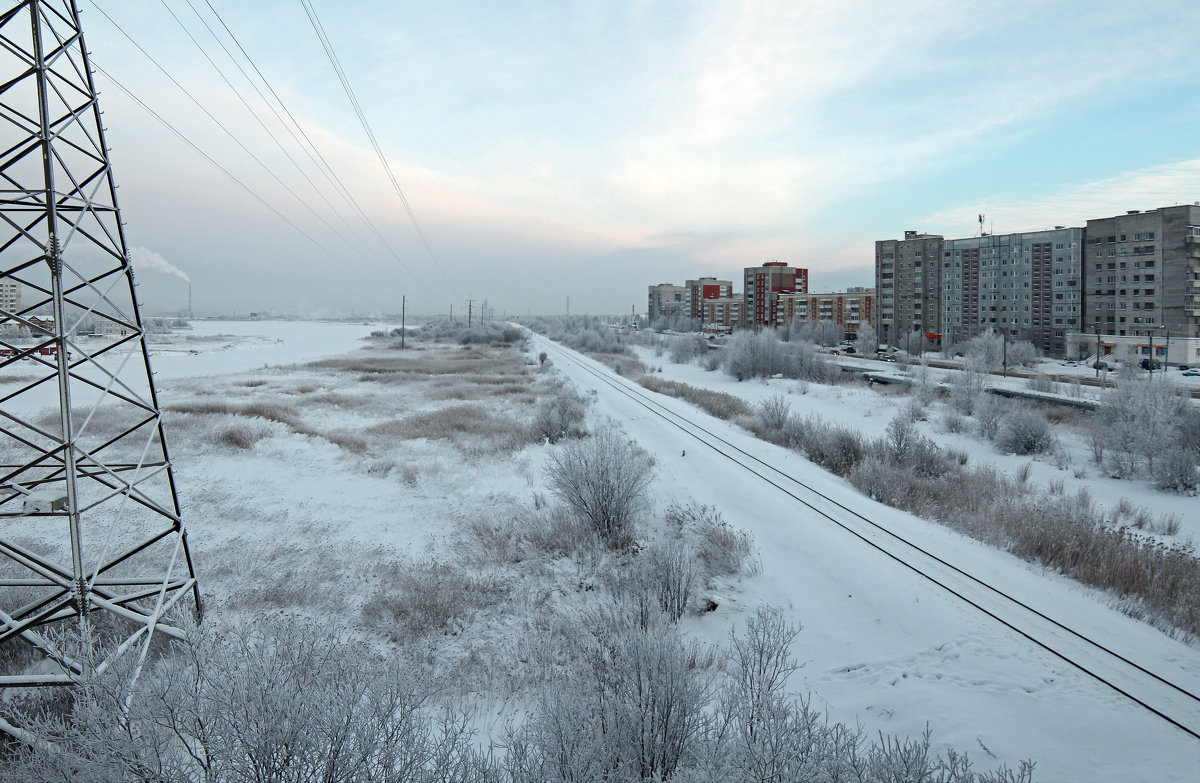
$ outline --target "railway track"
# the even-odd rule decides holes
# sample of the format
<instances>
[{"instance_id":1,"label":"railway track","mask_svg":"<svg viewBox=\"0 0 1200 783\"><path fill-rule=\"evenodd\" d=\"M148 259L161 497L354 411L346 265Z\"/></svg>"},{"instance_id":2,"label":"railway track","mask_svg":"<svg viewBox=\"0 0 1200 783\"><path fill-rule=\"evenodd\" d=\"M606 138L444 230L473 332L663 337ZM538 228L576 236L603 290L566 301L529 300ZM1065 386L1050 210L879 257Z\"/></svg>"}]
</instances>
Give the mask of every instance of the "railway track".
<instances>
[{"instance_id":1,"label":"railway track","mask_svg":"<svg viewBox=\"0 0 1200 783\"><path fill-rule=\"evenodd\" d=\"M1034 645L1192 738L1200 741L1200 679L1161 674L1113 648L979 577L860 512L827 495L734 444L690 417L683 415L659 401L659 396L540 335L538 342L561 361L570 362L601 383L701 444L821 517L855 539L970 606Z\"/></svg>"}]
</instances>

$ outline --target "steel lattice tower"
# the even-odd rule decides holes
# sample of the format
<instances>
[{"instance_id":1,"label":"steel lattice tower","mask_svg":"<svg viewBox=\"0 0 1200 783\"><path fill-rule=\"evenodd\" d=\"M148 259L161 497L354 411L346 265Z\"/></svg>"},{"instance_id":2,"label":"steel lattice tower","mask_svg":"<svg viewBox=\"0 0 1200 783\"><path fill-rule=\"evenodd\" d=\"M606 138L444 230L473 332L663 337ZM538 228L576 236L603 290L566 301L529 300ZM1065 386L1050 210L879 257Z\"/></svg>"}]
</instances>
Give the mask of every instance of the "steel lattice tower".
<instances>
[{"instance_id":1,"label":"steel lattice tower","mask_svg":"<svg viewBox=\"0 0 1200 783\"><path fill-rule=\"evenodd\" d=\"M69 685L86 667L96 665L95 649L82 640L101 639L101 667L121 655L144 656L155 633L179 636L167 613L190 608L199 614L200 598L181 517L136 296L92 74L74 0L29 0L12 4L0 17L0 666L0 686Z\"/></svg>"}]
</instances>

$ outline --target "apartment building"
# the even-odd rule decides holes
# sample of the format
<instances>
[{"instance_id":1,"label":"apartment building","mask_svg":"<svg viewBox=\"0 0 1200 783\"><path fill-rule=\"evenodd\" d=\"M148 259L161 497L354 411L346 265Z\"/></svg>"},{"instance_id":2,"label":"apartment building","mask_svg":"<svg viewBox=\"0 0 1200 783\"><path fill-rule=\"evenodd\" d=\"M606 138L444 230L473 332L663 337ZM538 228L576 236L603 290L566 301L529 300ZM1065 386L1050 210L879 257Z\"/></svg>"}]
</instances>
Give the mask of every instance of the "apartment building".
<instances>
[{"instance_id":1,"label":"apartment building","mask_svg":"<svg viewBox=\"0 0 1200 783\"><path fill-rule=\"evenodd\" d=\"M867 322L874 323L875 289L853 287L844 292L779 294L777 301L775 320L776 326L782 328L797 319L815 322L830 321L842 328L846 339L856 339L860 325Z\"/></svg>"},{"instance_id":2,"label":"apartment building","mask_svg":"<svg viewBox=\"0 0 1200 783\"><path fill-rule=\"evenodd\" d=\"M744 311L745 301L743 296L728 296L724 297L702 300L701 320L705 326L714 325L731 328L740 327L744 320Z\"/></svg>"},{"instance_id":3,"label":"apartment building","mask_svg":"<svg viewBox=\"0 0 1200 783\"><path fill-rule=\"evenodd\" d=\"M732 281L726 280L719 280L714 277L702 277L698 279L685 281L686 299L689 305L688 313L691 318L704 320L704 300L732 297Z\"/></svg>"},{"instance_id":4,"label":"apartment building","mask_svg":"<svg viewBox=\"0 0 1200 783\"><path fill-rule=\"evenodd\" d=\"M666 283L649 286L647 312L650 323L662 317L673 317L683 314L687 315L690 308L686 300L687 290L684 286Z\"/></svg>"},{"instance_id":5,"label":"apartment building","mask_svg":"<svg viewBox=\"0 0 1200 783\"><path fill-rule=\"evenodd\" d=\"M940 277L943 236L907 230L903 239L878 240L875 244L875 274L879 313L876 326L881 342L893 345L903 344L914 330L924 334L941 335Z\"/></svg>"},{"instance_id":6,"label":"apartment building","mask_svg":"<svg viewBox=\"0 0 1200 783\"><path fill-rule=\"evenodd\" d=\"M1200 205L1187 205L1144 211L1133 210L1121 215L1087 221L1085 273L1087 294L1084 321L1090 332L1099 324L1101 334L1120 336L1143 334L1156 329L1160 335L1168 331L1181 338L1200 338Z\"/></svg>"},{"instance_id":7,"label":"apartment building","mask_svg":"<svg viewBox=\"0 0 1200 783\"><path fill-rule=\"evenodd\" d=\"M808 289L808 270L790 266L783 262L774 261L765 263L759 267L749 267L744 269L744 316L743 325L752 328L775 325L777 302L780 294L806 293Z\"/></svg>"},{"instance_id":8,"label":"apartment building","mask_svg":"<svg viewBox=\"0 0 1200 783\"><path fill-rule=\"evenodd\" d=\"M989 329L1032 343L1045 355L1066 356L1068 333L1079 331L1083 320L1083 289L1080 264L1085 229L1058 226L1050 230L943 240L941 252L941 329L944 342L961 342Z\"/></svg>"}]
</instances>

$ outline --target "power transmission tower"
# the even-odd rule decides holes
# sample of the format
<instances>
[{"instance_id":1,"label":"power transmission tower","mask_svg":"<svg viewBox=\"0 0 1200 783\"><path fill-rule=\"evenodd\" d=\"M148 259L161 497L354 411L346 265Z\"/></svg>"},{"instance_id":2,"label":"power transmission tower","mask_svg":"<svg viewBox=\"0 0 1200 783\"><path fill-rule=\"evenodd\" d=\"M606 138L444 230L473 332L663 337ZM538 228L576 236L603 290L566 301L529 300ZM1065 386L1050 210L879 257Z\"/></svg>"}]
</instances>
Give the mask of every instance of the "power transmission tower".
<instances>
[{"instance_id":1,"label":"power transmission tower","mask_svg":"<svg viewBox=\"0 0 1200 783\"><path fill-rule=\"evenodd\" d=\"M72 684L89 666L105 666L120 656L135 656L137 672L156 634L182 635L170 618L189 608L200 614L200 599L165 440L90 64L74 0L12 0L0 16L0 279L0 660L12 662L0 674L0 687ZM103 629L104 650L94 649L88 628Z\"/></svg>"}]
</instances>

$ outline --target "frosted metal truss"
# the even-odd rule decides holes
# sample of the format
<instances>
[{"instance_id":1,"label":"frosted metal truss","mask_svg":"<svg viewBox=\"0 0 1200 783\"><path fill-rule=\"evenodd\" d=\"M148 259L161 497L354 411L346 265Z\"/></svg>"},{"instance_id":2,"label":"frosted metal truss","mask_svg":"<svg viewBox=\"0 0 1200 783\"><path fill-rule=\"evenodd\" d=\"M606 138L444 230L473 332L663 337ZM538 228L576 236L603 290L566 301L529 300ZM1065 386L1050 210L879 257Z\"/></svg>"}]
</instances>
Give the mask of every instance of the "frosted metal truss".
<instances>
[{"instance_id":1,"label":"frosted metal truss","mask_svg":"<svg viewBox=\"0 0 1200 783\"><path fill-rule=\"evenodd\" d=\"M33 0L11 4L0 17L0 668L0 687L71 684L89 667L107 668L119 655L145 656L155 634L182 635L168 620L189 609L199 615L200 600L165 439L87 51L74 0Z\"/></svg>"}]
</instances>

